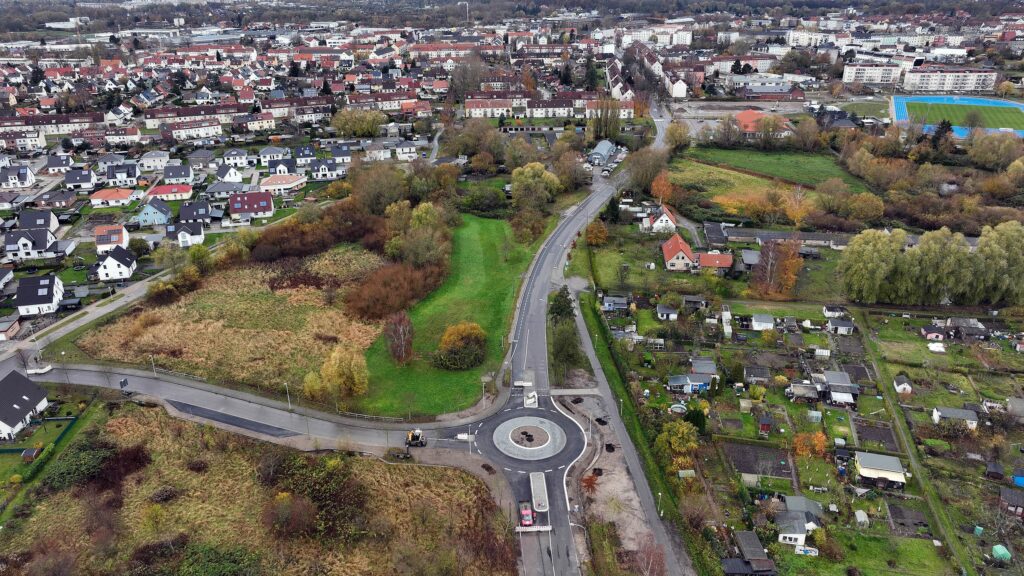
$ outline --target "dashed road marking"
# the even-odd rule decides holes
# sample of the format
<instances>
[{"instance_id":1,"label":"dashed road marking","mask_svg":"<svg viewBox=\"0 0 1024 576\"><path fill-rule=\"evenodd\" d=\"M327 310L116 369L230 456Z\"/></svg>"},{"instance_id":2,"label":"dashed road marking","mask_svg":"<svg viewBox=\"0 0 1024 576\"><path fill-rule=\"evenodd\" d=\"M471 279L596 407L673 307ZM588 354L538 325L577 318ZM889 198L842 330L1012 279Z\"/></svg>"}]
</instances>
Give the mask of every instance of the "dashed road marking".
<instances>
[{"instance_id":1,"label":"dashed road marking","mask_svg":"<svg viewBox=\"0 0 1024 576\"><path fill-rule=\"evenodd\" d=\"M506 471L512 471L511 468L505 467L502 468Z\"/></svg>"}]
</instances>

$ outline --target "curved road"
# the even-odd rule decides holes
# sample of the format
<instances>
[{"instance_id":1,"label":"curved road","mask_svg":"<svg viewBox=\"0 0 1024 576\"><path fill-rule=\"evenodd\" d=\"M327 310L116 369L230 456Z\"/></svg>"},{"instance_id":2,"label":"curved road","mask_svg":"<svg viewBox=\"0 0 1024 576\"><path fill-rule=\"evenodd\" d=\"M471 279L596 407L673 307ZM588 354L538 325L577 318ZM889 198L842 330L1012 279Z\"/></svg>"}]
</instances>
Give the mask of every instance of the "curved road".
<instances>
[{"instance_id":1,"label":"curved road","mask_svg":"<svg viewBox=\"0 0 1024 576\"><path fill-rule=\"evenodd\" d=\"M502 470L518 500L530 500L529 472L544 472L551 510L539 517L539 524L552 527L549 531L522 534L522 574L559 576L581 574L572 531L572 508L566 490L567 471L582 454L587 442L585 431L556 404L549 391L546 335L548 294L564 281L562 272L569 246L581 231L615 194L617 181L625 176L624 172L611 179L595 174L591 194L578 205L567 210L536 256L523 285L510 338L511 347L502 368L511 370L512 380L530 380L538 396L536 407L524 408L524 389L516 388L481 413L465 418L419 425L428 431L429 444L449 448L466 448L480 454ZM286 403L161 372L93 366L65 366L33 379L114 388L123 377L128 379L128 390L161 399L180 413L234 427L286 444L314 443L325 448L368 450L403 446L409 424L344 417L291 406ZM535 460L522 460L505 455L493 432L503 421L526 416L542 417L565 432L565 447L549 457ZM685 552L677 548L663 523L658 522L654 500L633 446L614 410L610 410L620 439L626 450L626 461L657 540L666 548L666 572L675 576L694 573ZM616 404L595 356L584 324L577 322L606 406ZM656 104L651 108L657 132L654 146L662 146L667 119ZM0 362L0 370L23 369L16 355L9 351ZM70 329L66 326L41 339L44 344Z\"/></svg>"}]
</instances>

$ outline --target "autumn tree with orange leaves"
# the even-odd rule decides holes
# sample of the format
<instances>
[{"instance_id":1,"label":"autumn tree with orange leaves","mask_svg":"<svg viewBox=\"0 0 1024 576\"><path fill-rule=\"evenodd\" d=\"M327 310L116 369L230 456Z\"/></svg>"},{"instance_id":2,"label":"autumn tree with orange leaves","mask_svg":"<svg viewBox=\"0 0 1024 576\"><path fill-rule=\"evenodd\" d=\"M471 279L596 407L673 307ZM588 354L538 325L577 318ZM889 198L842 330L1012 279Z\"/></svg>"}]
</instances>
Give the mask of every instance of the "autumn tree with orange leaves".
<instances>
[{"instance_id":1,"label":"autumn tree with orange leaves","mask_svg":"<svg viewBox=\"0 0 1024 576\"><path fill-rule=\"evenodd\" d=\"M674 190L674 186L669 179L667 171L661 170L651 183L651 195L655 198L663 205L671 201Z\"/></svg>"},{"instance_id":2,"label":"autumn tree with orange leaves","mask_svg":"<svg viewBox=\"0 0 1024 576\"><path fill-rule=\"evenodd\" d=\"M813 433L799 433L794 436L793 443L794 450L797 456L812 456L823 457L827 449L827 438L821 430Z\"/></svg>"},{"instance_id":3,"label":"autumn tree with orange leaves","mask_svg":"<svg viewBox=\"0 0 1024 576\"><path fill-rule=\"evenodd\" d=\"M794 239L765 242L761 248L760 260L753 270L752 274L751 287L763 297L784 297L790 294L795 287L800 269L803 262L799 254L800 242Z\"/></svg>"}]
</instances>

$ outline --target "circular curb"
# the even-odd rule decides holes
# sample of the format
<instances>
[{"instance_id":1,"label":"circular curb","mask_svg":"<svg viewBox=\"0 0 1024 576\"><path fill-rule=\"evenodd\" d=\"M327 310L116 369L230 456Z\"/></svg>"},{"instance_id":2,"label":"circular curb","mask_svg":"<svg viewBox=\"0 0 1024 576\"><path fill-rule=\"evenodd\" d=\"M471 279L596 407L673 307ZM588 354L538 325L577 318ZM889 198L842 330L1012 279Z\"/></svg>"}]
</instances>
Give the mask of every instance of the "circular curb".
<instances>
[{"instance_id":1,"label":"circular curb","mask_svg":"<svg viewBox=\"0 0 1024 576\"><path fill-rule=\"evenodd\" d=\"M493 432L492 438L494 446L505 455L520 460L534 461L546 459L555 456L563 450L566 444L566 435L563 429L552 421L544 418L529 416L523 416L507 420L498 425ZM539 428L548 434L548 442L538 447L527 447L519 445L512 440L512 433L517 429L524 427L534 427Z\"/></svg>"}]
</instances>

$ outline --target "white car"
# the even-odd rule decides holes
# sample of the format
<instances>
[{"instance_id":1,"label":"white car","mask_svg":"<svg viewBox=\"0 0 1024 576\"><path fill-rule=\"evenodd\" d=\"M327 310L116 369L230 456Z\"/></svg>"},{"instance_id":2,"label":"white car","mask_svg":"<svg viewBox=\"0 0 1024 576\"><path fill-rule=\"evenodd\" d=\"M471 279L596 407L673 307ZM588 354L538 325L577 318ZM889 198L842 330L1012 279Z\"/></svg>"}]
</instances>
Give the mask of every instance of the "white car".
<instances>
[{"instance_id":1,"label":"white car","mask_svg":"<svg viewBox=\"0 0 1024 576\"><path fill-rule=\"evenodd\" d=\"M603 177L607 177L610 175L610 171L606 169L604 170L603 170L601 174Z\"/></svg>"}]
</instances>

